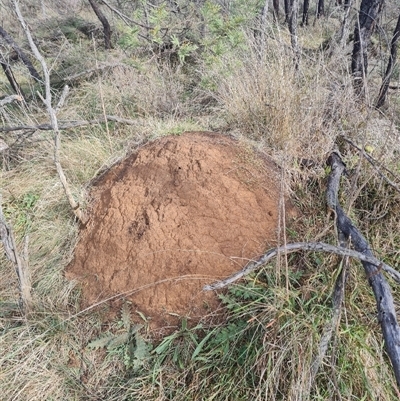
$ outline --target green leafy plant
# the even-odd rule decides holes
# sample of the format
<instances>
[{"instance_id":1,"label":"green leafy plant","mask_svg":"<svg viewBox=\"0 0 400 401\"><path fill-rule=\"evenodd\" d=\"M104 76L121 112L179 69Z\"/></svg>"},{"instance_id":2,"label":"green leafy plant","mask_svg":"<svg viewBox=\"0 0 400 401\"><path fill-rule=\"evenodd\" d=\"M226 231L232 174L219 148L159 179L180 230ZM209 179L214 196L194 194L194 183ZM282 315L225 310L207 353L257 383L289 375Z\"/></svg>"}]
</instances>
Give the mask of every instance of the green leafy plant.
<instances>
[{"instance_id":1,"label":"green leafy plant","mask_svg":"<svg viewBox=\"0 0 400 401\"><path fill-rule=\"evenodd\" d=\"M121 319L116 326L121 328L115 333L110 333L103 335L98 338L91 341L87 347L90 349L106 348L109 355L117 355L121 357L126 368L137 372L140 369L148 362L151 357L150 352L152 348L151 344L145 341L139 331L143 328L143 324L131 324L130 309L126 302L121 309Z\"/></svg>"}]
</instances>

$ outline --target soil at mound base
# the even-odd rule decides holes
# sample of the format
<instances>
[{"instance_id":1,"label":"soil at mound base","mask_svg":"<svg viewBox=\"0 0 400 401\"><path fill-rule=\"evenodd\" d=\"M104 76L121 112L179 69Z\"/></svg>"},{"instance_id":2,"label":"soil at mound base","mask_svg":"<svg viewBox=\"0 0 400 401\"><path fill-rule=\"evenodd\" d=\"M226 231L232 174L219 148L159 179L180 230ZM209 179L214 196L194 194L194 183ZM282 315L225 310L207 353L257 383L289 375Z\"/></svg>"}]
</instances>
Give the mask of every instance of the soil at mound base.
<instances>
[{"instance_id":1,"label":"soil at mound base","mask_svg":"<svg viewBox=\"0 0 400 401\"><path fill-rule=\"evenodd\" d=\"M66 277L76 279L82 284L84 307L116 294L135 291L128 297L135 309L150 317L154 325L160 327L169 323L171 314L192 317L195 321L215 305L216 295L202 291L203 285L225 277L238 270L251 258L256 257L274 243L278 221L279 189L276 166L234 140L219 134L203 133L186 133L180 136L169 136L149 143L106 172L94 185L91 193L93 200L89 223L81 232L81 237L75 251L74 259L67 269Z\"/></svg>"}]
</instances>

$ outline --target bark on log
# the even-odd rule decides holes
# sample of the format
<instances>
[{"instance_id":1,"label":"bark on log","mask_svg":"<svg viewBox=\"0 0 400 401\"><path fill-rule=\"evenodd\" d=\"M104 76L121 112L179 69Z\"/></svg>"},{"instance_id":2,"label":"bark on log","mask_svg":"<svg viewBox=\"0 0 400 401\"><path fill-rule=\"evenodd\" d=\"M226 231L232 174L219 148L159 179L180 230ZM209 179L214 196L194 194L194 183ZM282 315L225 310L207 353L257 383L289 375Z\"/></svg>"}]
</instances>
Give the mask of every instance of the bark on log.
<instances>
[{"instance_id":1,"label":"bark on log","mask_svg":"<svg viewBox=\"0 0 400 401\"><path fill-rule=\"evenodd\" d=\"M109 23L107 19L103 13L102 12L95 0L88 0L90 4L96 15L102 24L103 26L104 35L105 43L105 48L110 50L111 46L111 28Z\"/></svg>"},{"instance_id":2,"label":"bark on log","mask_svg":"<svg viewBox=\"0 0 400 401\"><path fill-rule=\"evenodd\" d=\"M390 287L381 272L379 268L367 261L361 261L363 266L369 283L372 288L377 303L378 319L382 330L386 348L389 357L391 361L398 386L400 386L400 329L396 317L396 313ZM337 153L332 153L328 159L327 163L332 169L328 182L327 201L329 209L333 210L335 213L337 229L343 234L346 239L350 239L355 250L369 257L373 257L373 254L366 240L347 216L341 207L338 202L338 192L341 175L346 167Z\"/></svg>"},{"instance_id":3,"label":"bark on log","mask_svg":"<svg viewBox=\"0 0 400 401\"><path fill-rule=\"evenodd\" d=\"M400 14L397 22L391 42L391 50L389 59L388 64L385 75L383 79L382 85L380 89L379 95L376 106L377 108L381 108L385 103L390 82L396 62L397 56L397 43L400 38Z\"/></svg>"},{"instance_id":4,"label":"bark on log","mask_svg":"<svg viewBox=\"0 0 400 401\"><path fill-rule=\"evenodd\" d=\"M370 38L373 31L383 3L383 0L362 0L359 13L358 20L356 21L354 35L354 43L351 66L353 77L353 82L355 93L363 99L365 96L365 78L367 73L368 63L368 46L370 42Z\"/></svg>"}]
</instances>

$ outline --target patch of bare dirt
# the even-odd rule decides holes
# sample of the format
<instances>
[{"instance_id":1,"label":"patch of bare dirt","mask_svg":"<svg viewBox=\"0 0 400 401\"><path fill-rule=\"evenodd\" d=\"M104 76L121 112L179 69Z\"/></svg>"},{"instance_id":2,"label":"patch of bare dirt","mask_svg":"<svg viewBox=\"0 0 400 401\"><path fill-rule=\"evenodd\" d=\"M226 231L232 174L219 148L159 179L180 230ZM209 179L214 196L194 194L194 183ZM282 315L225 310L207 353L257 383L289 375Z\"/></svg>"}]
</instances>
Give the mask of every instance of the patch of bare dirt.
<instances>
[{"instance_id":1,"label":"patch of bare dirt","mask_svg":"<svg viewBox=\"0 0 400 401\"><path fill-rule=\"evenodd\" d=\"M67 269L67 277L81 282L85 307L116 294L125 293L135 309L150 317L155 327L167 325L172 315L187 316L197 320L215 306L216 295L202 291L203 285L225 277L243 267L250 258L256 257L274 244L278 223L279 186L277 169L271 162L234 140L219 134L192 132L177 136L164 137L148 144L113 167L94 183L91 195L93 199L89 223L81 231L81 237L75 251L74 259Z\"/></svg>"}]
</instances>

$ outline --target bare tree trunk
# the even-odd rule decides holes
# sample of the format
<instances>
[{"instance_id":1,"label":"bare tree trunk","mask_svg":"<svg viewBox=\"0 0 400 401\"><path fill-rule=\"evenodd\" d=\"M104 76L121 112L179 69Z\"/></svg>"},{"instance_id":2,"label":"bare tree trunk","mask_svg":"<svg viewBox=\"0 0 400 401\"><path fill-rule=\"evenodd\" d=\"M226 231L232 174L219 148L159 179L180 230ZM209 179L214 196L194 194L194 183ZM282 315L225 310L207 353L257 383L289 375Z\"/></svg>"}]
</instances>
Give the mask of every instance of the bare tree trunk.
<instances>
[{"instance_id":1,"label":"bare tree trunk","mask_svg":"<svg viewBox=\"0 0 400 401\"><path fill-rule=\"evenodd\" d=\"M397 43L400 37L400 14L394 31L394 33L391 42L391 50L389 59L385 75L382 82L376 107L379 108L383 106L386 100L388 90L391 78L393 72L397 57Z\"/></svg>"},{"instance_id":2,"label":"bare tree trunk","mask_svg":"<svg viewBox=\"0 0 400 401\"><path fill-rule=\"evenodd\" d=\"M303 5L302 25L302 26L310 24L309 23L309 0L304 0Z\"/></svg>"},{"instance_id":3,"label":"bare tree trunk","mask_svg":"<svg viewBox=\"0 0 400 401\"><path fill-rule=\"evenodd\" d=\"M107 19L100 9L98 5L95 1L96 0L88 0L90 4L96 15L102 24L103 25L105 44L105 48L110 50L111 46L111 28L109 23Z\"/></svg>"},{"instance_id":4,"label":"bare tree trunk","mask_svg":"<svg viewBox=\"0 0 400 401\"><path fill-rule=\"evenodd\" d=\"M353 83L355 92L361 99L365 99L366 85L365 78L367 73L368 63L368 46L370 42L370 38L375 26L384 0L362 0L359 13L358 20L356 21L354 35L354 43L351 66L353 78Z\"/></svg>"},{"instance_id":5,"label":"bare tree trunk","mask_svg":"<svg viewBox=\"0 0 400 401\"><path fill-rule=\"evenodd\" d=\"M290 13L288 22L292 48L294 55L294 59L295 69L298 70L300 59L300 50L298 42L297 29L297 22L298 12L299 0L292 0L291 3Z\"/></svg>"},{"instance_id":6,"label":"bare tree trunk","mask_svg":"<svg viewBox=\"0 0 400 401\"><path fill-rule=\"evenodd\" d=\"M273 11L274 20L277 21L279 20L279 13L280 11L279 0L273 0L273 5L274 13Z\"/></svg>"},{"instance_id":7,"label":"bare tree trunk","mask_svg":"<svg viewBox=\"0 0 400 401\"><path fill-rule=\"evenodd\" d=\"M346 0L344 4L344 12L343 19L339 35L338 42L339 48L343 48L344 47L344 43L347 39L349 35L349 15L351 8L353 0Z\"/></svg>"},{"instance_id":8,"label":"bare tree trunk","mask_svg":"<svg viewBox=\"0 0 400 401\"><path fill-rule=\"evenodd\" d=\"M12 47L17 54L19 59L23 60L22 61L28 69L31 76L37 80L37 81L41 82L42 80L39 74L29 59L22 50L15 42L11 36L0 26L0 36L4 39L6 43Z\"/></svg>"},{"instance_id":9,"label":"bare tree trunk","mask_svg":"<svg viewBox=\"0 0 400 401\"><path fill-rule=\"evenodd\" d=\"M285 19L285 22L288 22L290 17L290 12L292 1L293 0L284 0Z\"/></svg>"},{"instance_id":10,"label":"bare tree trunk","mask_svg":"<svg viewBox=\"0 0 400 401\"><path fill-rule=\"evenodd\" d=\"M324 0L318 0L317 9L317 18L321 18L320 17L325 15L325 13Z\"/></svg>"}]
</instances>

